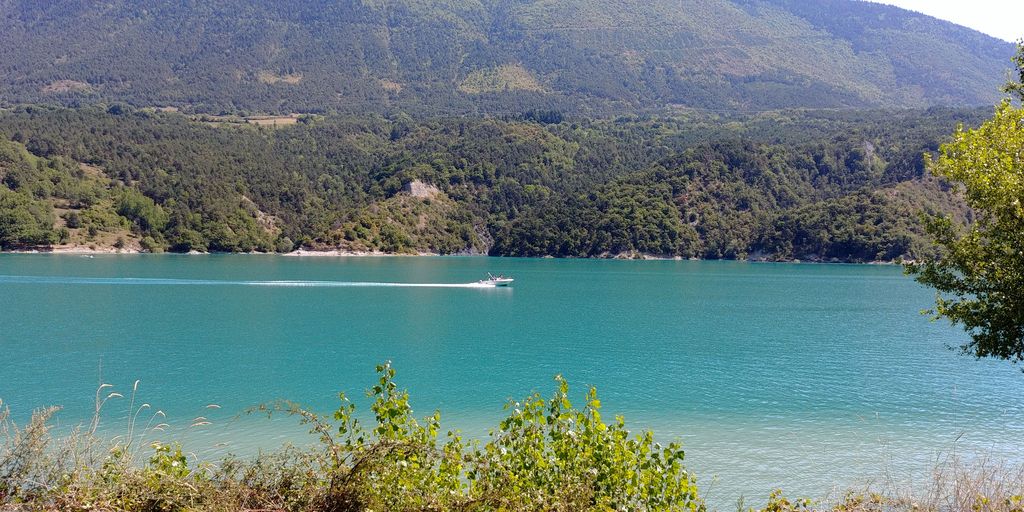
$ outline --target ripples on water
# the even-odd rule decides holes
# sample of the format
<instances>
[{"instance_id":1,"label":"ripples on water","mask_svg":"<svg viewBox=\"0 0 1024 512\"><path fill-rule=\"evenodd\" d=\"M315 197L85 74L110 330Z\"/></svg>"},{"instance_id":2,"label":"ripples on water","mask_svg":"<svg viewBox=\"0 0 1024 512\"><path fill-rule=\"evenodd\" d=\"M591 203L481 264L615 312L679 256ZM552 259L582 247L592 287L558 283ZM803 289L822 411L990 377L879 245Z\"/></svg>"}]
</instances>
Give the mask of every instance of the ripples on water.
<instances>
[{"instance_id":1,"label":"ripples on water","mask_svg":"<svg viewBox=\"0 0 1024 512\"><path fill-rule=\"evenodd\" d=\"M45 404L65 405L60 417L65 427L88 418L98 380L113 383L122 394L141 378L140 397L168 414L174 432L201 453L250 453L288 441L309 442L293 421L237 415L248 406L278 398L297 399L324 413L334 409L340 389L355 397L373 382L373 365L391 359L421 416L439 407L446 424L480 437L502 417L504 401L536 390L550 395L553 375L563 373L581 398L586 385L597 385L608 418L621 412L630 426L655 429L661 439L683 438L689 463L716 508L728 509L742 493L753 504L779 486L792 495L821 496L836 486L858 486L886 477L923 479L943 453L985 451L1020 460L1024 413L1019 406L1024 377L1009 364L959 357L943 347L963 343L963 334L943 323L932 323L918 313L934 298L894 267L731 263L727 262L515 260L478 258L284 258L269 256L113 256L88 259L50 255L0 255L0 347L5 359L0 396L18 415ZM516 283L512 289L481 289L472 284L490 271L514 275ZM126 423L126 403L111 403L103 427L113 433ZM199 414L215 423L195 430L186 427ZM203 408L213 401L223 407L215 412Z\"/></svg>"}]
</instances>

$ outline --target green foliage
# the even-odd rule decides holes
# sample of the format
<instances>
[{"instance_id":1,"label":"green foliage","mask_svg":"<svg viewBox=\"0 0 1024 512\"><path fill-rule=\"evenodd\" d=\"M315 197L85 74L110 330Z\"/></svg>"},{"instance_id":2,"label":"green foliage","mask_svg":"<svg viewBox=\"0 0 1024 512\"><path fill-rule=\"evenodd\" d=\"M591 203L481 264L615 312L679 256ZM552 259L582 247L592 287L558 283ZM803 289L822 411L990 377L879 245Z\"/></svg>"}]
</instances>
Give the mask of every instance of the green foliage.
<instances>
[{"instance_id":1,"label":"green foliage","mask_svg":"<svg viewBox=\"0 0 1024 512\"><path fill-rule=\"evenodd\" d=\"M151 253L162 253L165 249L164 245L161 244L151 237L145 235L140 241L140 246L142 250Z\"/></svg>"},{"instance_id":2,"label":"green foliage","mask_svg":"<svg viewBox=\"0 0 1024 512\"><path fill-rule=\"evenodd\" d=\"M115 212L133 222L134 228L145 234L157 233L164 229L169 221L168 216L159 205L155 204L153 200L135 189L125 188L115 202Z\"/></svg>"},{"instance_id":3,"label":"green foliage","mask_svg":"<svg viewBox=\"0 0 1024 512\"><path fill-rule=\"evenodd\" d=\"M332 510L477 510L481 511L590 510L704 511L694 478L683 466L684 453L678 444L663 446L657 443L649 430L632 436L620 416L610 425L602 421L596 390L588 391L585 408L574 409L568 395L568 384L558 376L556 393L548 400L536 394L507 406L511 413L490 436L488 443L466 442L458 432L449 431L442 442L439 412L419 421L414 418L408 392L397 387L390 363L376 367L380 378L368 394L373 400L374 427L364 427L356 417L356 406L341 393L342 406L332 415L337 424L290 404L278 404L277 409L301 416L322 439L331 473L324 490L324 509Z\"/></svg>"},{"instance_id":4,"label":"green foliage","mask_svg":"<svg viewBox=\"0 0 1024 512\"><path fill-rule=\"evenodd\" d=\"M67 213L64 217L66 222L66 227L76 229L82 227L82 220L80 214L76 211L72 211Z\"/></svg>"},{"instance_id":5,"label":"green foliage","mask_svg":"<svg viewBox=\"0 0 1024 512\"><path fill-rule=\"evenodd\" d=\"M293 251L295 248L295 244L289 237L283 237L278 239L275 243L275 251L279 253L287 253Z\"/></svg>"},{"instance_id":6,"label":"green foliage","mask_svg":"<svg viewBox=\"0 0 1024 512\"><path fill-rule=\"evenodd\" d=\"M1024 206L1021 202L1024 197L1024 109L1014 108L1007 100L998 107L993 118L976 129L958 129L951 142L943 145L938 158L930 162L931 172L963 187L966 201L978 214L975 221L965 232L947 217L931 217L927 229L945 253L941 259L928 259L908 267L917 280L937 290L935 314L962 326L971 334L971 340L961 348L964 352L980 357L994 357L1019 362L1024 360Z\"/></svg>"},{"instance_id":7,"label":"green foliage","mask_svg":"<svg viewBox=\"0 0 1024 512\"><path fill-rule=\"evenodd\" d=\"M169 235L171 241L170 250L177 252L186 253L194 251L199 252L205 252L208 248L205 238L202 234L194 230L186 228L182 228L171 232Z\"/></svg>"},{"instance_id":8,"label":"green foliage","mask_svg":"<svg viewBox=\"0 0 1024 512\"><path fill-rule=\"evenodd\" d=\"M774 218L772 228L763 232L755 247L763 253L784 259L791 258L818 261L844 261L865 262L898 260L909 255L930 256L928 239L916 220L922 211L935 210L950 212L960 211L960 206L944 200L947 193L935 189L935 183L912 183L912 190L908 196L901 194L907 187L895 187L869 193L865 192L828 200L784 212ZM928 197L929 192L940 197L933 199Z\"/></svg>"},{"instance_id":9,"label":"green foliage","mask_svg":"<svg viewBox=\"0 0 1024 512\"><path fill-rule=\"evenodd\" d=\"M109 180L96 174L96 170L76 163L62 156L41 157L30 153L24 144L12 141L0 141L0 195L4 196L5 212L0 215L0 247L5 248L48 246L55 243L68 244L92 240L102 232L116 232L126 230L130 223L113 211Z\"/></svg>"},{"instance_id":10,"label":"green foliage","mask_svg":"<svg viewBox=\"0 0 1024 512\"><path fill-rule=\"evenodd\" d=\"M154 511L175 511L187 509L202 499L199 489L205 478L205 471L194 472L188 468L188 460L179 444L167 445L156 442L151 445L154 452L143 469L141 479L148 492L148 496L141 508Z\"/></svg>"},{"instance_id":11,"label":"green foliage","mask_svg":"<svg viewBox=\"0 0 1024 512\"><path fill-rule=\"evenodd\" d=\"M81 225L78 227L90 230L103 231L111 231L121 229L127 229L132 225L130 220L121 216L114 210L112 201L106 200L100 203L83 210L71 211L68 215L68 228L74 228L71 225L71 219L77 216Z\"/></svg>"},{"instance_id":12,"label":"green foliage","mask_svg":"<svg viewBox=\"0 0 1024 512\"><path fill-rule=\"evenodd\" d=\"M0 113L0 139L23 140L0 146L0 178L18 184L17 193L45 202L67 223L71 242L112 245L118 237L152 240L146 246L177 251L271 252L299 248L384 252L579 257L638 256L841 260L852 261L921 257L930 251L913 219L917 209L946 212L965 221L964 207L949 199L941 184L924 179L923 150L933 150L956 123L981 120L981 111L779 112L760 115L651 117L567 120L545 111L525 119L433 119L325 116L274 131L242 126L213 126L181 114L25 107ZM416 181L431 186L418 197L403 191L403 186Z\"/></svg>"},{"instance_id":13,"label":"green foliage","mask_svg":"<svg viewBox=\"0 0 1024 512\"><path fill-rule=\"evenodd\" d=\"M473 230L474 219L470 213L447 197L439 196L428 199L420 199L401 194L378 202L362 211L352 220L343 223L337 234L343 237L341 244L345 249L360 251L378 251L392 253L415 253L421 251L444 254L464 252L486 253Z\"/></svg>"},{"instance_id":14,"label":"green foliage","mask_svg":"<svg viewBox=\"0 0 1024 512\"><path fill-rule=\"evenodd\" d=\"M750 512L810 512L814 510L813 503L810 499L804 498L792 500L784 495L781 490L776 489L770 493L768 501L764 507L760 509L750 509Z\"/></svg>"},{"instance_id":15,"label":"green foliage","mask_svg":"<svg viewBox=\"0 0 1024 512\"><path fill-rule=\"evenodd\" d=\"M1018 41L1017 52L1013 58L1015 64L1017 69L1018 77L1016 80L1012 80L1004 86L1004 91L1016 96L1020 101L1024 102L1024 39Z\"/></svg>"},{"instance_id":16,"label":"green foliage","mask_svg":"<svg viewBox=\"0 0 1024 512\"><path fill-rule=\"evenodd\" d=\"M35 200L24 194L12 191L0 186L0 249L12 249L26 247L43 246L55 243L58 239L58 234L53 227L54 217L52 212L46 203Z\"/></svg>"},{"instance_id":17,"label":"green foliage","mask_svg":"<svg viewBox=\"0 0 1024 512\"><path fill-rule=\"evenodd\" d=\"M521 402L510 403L507 407L512 412L491 435L491 440L475 457L483 456L484 463L469 467L469 477L474 491L500 497L494 504L498 510L537 510L541 509L570 510L704 510L703 501L699 498L695 478L683 467L684 452L678 443L663 446L654 441L653 433L646 431L632 436L620 415L610 425L601 419L601 403L594 388L588 391L583 409L574 408L570 400L568 382L558 376L556 393L548 400L535 393Z\"/></svg>"}]
</instances>

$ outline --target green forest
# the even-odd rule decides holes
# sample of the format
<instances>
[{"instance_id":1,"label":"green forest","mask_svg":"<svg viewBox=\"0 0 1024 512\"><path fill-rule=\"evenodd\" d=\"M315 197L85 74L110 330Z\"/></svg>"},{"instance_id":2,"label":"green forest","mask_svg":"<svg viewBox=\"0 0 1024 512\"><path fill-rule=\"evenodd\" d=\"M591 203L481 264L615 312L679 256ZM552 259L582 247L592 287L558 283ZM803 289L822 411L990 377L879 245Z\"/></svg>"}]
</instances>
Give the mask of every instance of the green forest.
<instances>
[{"instance_id":1,"label":"green forest","mask_svg":"<svg viewBox=\"0 0 1024 512\"><path fill-rule=\"evenodd\" d=\"M960 222L970 221L970 212L948 186L924 172L924 154L935 151L959 123L978 124L990 110L934 109L915 111L783 111L753 115L627 116L599 119L565 117L559 112L538 111L502 118L437 118L417 121L408 116L303 116L293 124L277 128L116 104L76 108L25 106L0 112L0 246L9 249L70 245L182 252L287 252L297 249L515 256L596 257L660 257L835 261L887 261L931 254L918 217L923 213L949 212Z\"/></svg>"},{"instance_id":2,"label":"green forest","mask_svg":"<svg viewBox=\"0 0 1024 512\"><path fill-rule=\"evenodd\" d=\"M0 249L91 247L160 252L289 252L295 249L516 256L733 258L830 261L885 261L930 255L919 221L921 213L948 212L959 223L969 222L971 213L949 186L924 173L924 159L961 123L977 125L990 111L969 106L994 104L1014 46L958 25L888 6L847 0L717 0L706 2L543 2L531 0L263 1L227 0L205 4L168 1L52 2L0 1Z\"/></svg>"}]
</instances>

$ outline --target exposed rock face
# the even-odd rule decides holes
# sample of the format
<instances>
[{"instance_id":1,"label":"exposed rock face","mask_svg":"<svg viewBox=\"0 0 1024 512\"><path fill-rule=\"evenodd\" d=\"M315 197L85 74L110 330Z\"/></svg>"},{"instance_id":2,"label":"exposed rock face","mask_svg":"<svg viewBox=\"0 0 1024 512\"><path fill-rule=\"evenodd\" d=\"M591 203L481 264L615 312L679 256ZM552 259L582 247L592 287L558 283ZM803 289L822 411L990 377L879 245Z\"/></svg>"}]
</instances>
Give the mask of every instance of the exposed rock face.
<instances>
[{"instance_id":1,"label":"exposed rock face","mask_svg":"<svg viewBox=\"0 0 1024 512\"><path fill-rule=\"evenodd\" d=\"M403 192L407 193L414 197L421 198L433 198L442 192L435 186L423 182L419 180L413 180L403 186Z\"/></svg>"}]
</instances>

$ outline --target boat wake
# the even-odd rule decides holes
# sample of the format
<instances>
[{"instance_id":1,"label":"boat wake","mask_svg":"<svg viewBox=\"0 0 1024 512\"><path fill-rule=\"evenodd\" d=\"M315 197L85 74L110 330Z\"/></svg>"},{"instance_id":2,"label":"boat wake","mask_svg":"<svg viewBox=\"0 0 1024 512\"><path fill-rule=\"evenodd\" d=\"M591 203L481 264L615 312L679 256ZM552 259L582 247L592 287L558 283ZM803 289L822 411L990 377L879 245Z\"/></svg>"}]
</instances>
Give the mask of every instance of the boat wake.
<instances>
[{"instance_id":1,"label":"boat wake","mask_svg":"<svg viewBox=\"0 0 1024 512\"><path fill-rule=\"evenodd\" d=\"M326 281L300 280L275 280L269 281L247 280L210 280L155 278L72 277L54 276L26 276L0 275L0 284L84 285L182 286L228 286L330 288L357 287L439 288L495 288L494 284L477 282L469 283L404 283L382 282Z\"/></svg>"}]
</instances>

